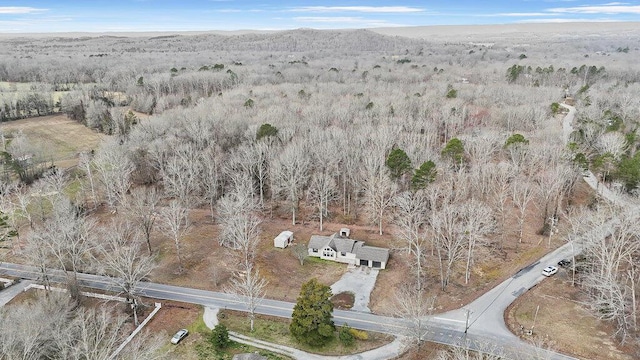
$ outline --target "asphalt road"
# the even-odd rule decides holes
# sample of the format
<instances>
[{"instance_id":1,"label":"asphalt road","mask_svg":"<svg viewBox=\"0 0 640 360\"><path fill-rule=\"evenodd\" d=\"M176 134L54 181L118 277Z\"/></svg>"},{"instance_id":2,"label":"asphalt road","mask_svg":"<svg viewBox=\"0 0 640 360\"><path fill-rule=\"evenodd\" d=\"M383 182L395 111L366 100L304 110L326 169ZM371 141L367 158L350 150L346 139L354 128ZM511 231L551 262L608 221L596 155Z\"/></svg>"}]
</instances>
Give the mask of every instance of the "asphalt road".
<instances>
[{"instance_id":1,"label":"asphalt road","mask_svg":"<svg viewBox=\"0 0 640 360\"><path fill-rule=\"evenodd\" d=\"M489 331L476 322L476 318L465 335L465 322L459 319L459 313L451 312L432 317L426 339L434 342L465 347L486 352L498 353L510 359L555 359L564 360L573 358L537 348L522 341L507 331L504 322L500 325L506 330L499 332ZM242 301L234 295L197 289L154 283L144 282L136 290L137 294L150 298L182 302L242 311L246 311L246 307ZM346 323L355 328L391 334L402 334L407 325L402 319L354 311L334 310L334 321L338 326ZM264 299L257 308L257 313L279 317L290 318L294 307L294 303ZM38 281L39 273L35 267L9 263L0 263L0 274ZM85 287L109 291L118 291L108 277L88 274L78 274L79 284ZM486 320L501 318L503 311L496 307L491 307L491 311L485 312ZM53 281L64 281L66 275L61 271L52 270L49 277Z\"/></svg>"},{"instance_id":2,"label":"asphalt road","mask_svg":"<svg viewBox=\"0 0 640 360\"><path fill-rule=\"evenodd\" d=\"M535 263L523 268L517 273L473 302L459 309L433 316L428 319L430 324L426 339L438 343L465 347L471 349L501 355L506 358L519 360L548 359L568 360L575 358L536 347L521 340L510 332L504 323L504 311L519 296L538 284L545 277L540 273L544 267L555 264L561 259L570 258L582 250L582 245L578 242L567 244L548 254ZM244 303L236 295L154 283L143 283L136 290L137 294L151 298L189 303L218 308L246 311ZM401 334L408 325L402 319L361 312L334 310L334 322L339 325L346 323L355 328L392 334ZM261 314L290 318L294 303L264 299L255 311ZM0 274L27 279L38 280L39 274L35 267L8 263L0 263ZM81 286L108 291L118 291L107 277L87 274L78 274ZM585 179L597 192L611 202L629 204L618 196L599 184L592 173L587 173ZM563 122L563 139L566 144L572 131L572 124L575 114L575 108L562 104L569 112ZM61 271L51 271L50 278L55 281L63 281L66 275ZM608 231L608 229L598 229L597 231Z\"/></svg>"}]
</instances>

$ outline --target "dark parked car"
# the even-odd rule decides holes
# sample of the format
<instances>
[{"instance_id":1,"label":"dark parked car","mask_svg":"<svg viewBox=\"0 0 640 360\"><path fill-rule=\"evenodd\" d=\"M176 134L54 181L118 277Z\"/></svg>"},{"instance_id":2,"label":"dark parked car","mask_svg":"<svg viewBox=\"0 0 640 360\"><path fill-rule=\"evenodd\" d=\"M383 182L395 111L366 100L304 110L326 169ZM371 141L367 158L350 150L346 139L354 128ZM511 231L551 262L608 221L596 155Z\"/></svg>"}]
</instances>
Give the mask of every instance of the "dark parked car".
<instances>
[{"instance_id":1,"label":"dark parked car","mask_svg":"<svg viewBox=\"0 0 640 360\"><path fill-rule=\"evenodd\" d=\"M567 267L571 265L571 261L566 259L563 259L559 261L558 264L561 267Z\"/></svg>"}]
</instances>

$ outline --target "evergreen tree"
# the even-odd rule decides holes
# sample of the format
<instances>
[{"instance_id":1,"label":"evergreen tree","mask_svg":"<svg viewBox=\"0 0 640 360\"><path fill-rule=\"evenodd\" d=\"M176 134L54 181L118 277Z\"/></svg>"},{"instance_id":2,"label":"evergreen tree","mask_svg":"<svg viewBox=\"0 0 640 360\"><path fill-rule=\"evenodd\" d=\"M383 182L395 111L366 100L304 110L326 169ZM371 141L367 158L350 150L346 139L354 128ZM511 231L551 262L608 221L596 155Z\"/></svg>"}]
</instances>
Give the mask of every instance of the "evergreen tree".
<instances>
[{"instance_id":1,"label":"evergreen tree","mask_svg":"<svg viewBox=\"0 0 640 360\"><path fill-rule=\"evenodd\" d=\"M276 136L278 133L278 129L270 124L266 123L261 125L256 134L256 140L260 140L262 138L272 136Z\"/></svg>"},{"instance_id":2,"label":"evergreen tree","mask_svg":"<svg viewBox=\"0 0 640 360\"><path fill-rule=\"evenodd\" d=\"M436 166L434 162L429 160L425 162L417 169L416 169L411 181L412 188L416 190L425 188L428 184L434 182L437 174Z\"/></svg>"},{"instance_id":3,"label":"evergreen tree","mask_svg":"<svg viewBox=\"0 0 640 360\"><path fill-rule=\"evenodd\" d=\"M10 227L10 226L7 221L8 221L8 216L3 214L0 210L0 243L2 243L6 241L8 241L12 238L17 236L18 232Z\"/></svg>"},{"instance_id":4,"label":"evergreen tree","mask_svg":"<svg viewBox=\"0 0 640 360\"><path fill-rule=\"evenodd\" d=\"M302 285L301 291L293 311L290 327L290 332L297 341L305 343L312 346L321 346L325 344L333 338L335 327L332 318L333 305L330 300L331 294L332 296L330 287L320 283L315 278Z\"/></svg>"},{"instance_id":5,"label":"evergreen tree","mask_svg":"<svg viewBox=\"0 0 640 360\"><path fill-rule=\"evenodd\" d=\"M229 337L228 330L225 325L221 324L217 324L212 331L210 338L210 343L217 349L224 349L229 345L230 341Z\"/></svg>"},{"instance_id":6,"label":"evergreen tree","mask_svg":"<svg viewBox=\"0 0 640 360\"><path fill-rule=\"evenodd\" d=\"M452 138L446 145L444 149L442 150L441 155L446 158L449 158L454 164L456 168L462 167L465 160L464 155L465 150L462 141L457 138Z\"/></svg>"},{"instance_id":7,"label":"evergreen tree","mask_svg":"<svg viewBox=\"0 0 640 360\"><path fill-rule=\"evenodd\" d=\"M411 161L405 151L398 148L394 148L389 154L386 160L385 165L389 168L392 179L397 179L406 173L411 169Z\"/></svg>"},{"instance_id":8,"label":"evergreen tree","mask_svg":"<svg viewBox=\"0 0 640 360\"><path fill-rule=\"evenodd\" d=\"M525 145L529 144L529 140L528 140L522 135L517 133L512 135L507 139L505 143L504 148L507 148L512 145L522 144Z\"/></svg>"}]
</instances>

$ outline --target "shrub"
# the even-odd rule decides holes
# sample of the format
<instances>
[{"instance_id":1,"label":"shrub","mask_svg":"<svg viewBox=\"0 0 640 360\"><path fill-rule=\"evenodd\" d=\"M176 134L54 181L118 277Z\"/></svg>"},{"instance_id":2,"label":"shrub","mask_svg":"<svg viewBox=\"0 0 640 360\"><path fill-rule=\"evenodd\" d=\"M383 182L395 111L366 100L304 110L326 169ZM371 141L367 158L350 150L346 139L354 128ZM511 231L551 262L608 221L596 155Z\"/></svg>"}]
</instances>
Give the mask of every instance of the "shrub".
<instances>
[{"instance_id":1,"label":"shrub","mask_svg":"<svg viewBox=\"0 0 640 360\"><path fill-rule=\"evenodd\" d=\"M354 338L358 340L364 341L368 340L368 333L365 331L352 328L350 328L349 331Z\"/></svg>"},{"instance_id":2,"label":"shrub","mask_svg":"<svg viewBox=\"0 0 640 360\"><path fill-rule=\"evenodd\" d=\"M456 98L457 96L457 91L458 90L454 89L450 84L447 89L446 98L452 99L450 98Z\"/></svg>"},{"instance_id":3,"label":"shrub","mask_svg":"<svg viewBox=\"0 0 640 360\"><path fill-rule=\"evenodd\" d=\"M217 324L214 328L211 333L210 338L210 342L215 348L219 349L223 349L227 347L230 343L229 335L226 326L222 324Z\"/></svg>"},{"instance_id":4,"label":"shrub","mask_svg":"<svg viewBox=\"0 0 640 360\"><path fill-rule=\"evenodd\" d=\"M351 328L346 324L345 324L340 328L339 332L339 336L338 336L341 343L346 347L352 346L356 340L351 332L352 328Z\"/></svg>"}]
</instances>

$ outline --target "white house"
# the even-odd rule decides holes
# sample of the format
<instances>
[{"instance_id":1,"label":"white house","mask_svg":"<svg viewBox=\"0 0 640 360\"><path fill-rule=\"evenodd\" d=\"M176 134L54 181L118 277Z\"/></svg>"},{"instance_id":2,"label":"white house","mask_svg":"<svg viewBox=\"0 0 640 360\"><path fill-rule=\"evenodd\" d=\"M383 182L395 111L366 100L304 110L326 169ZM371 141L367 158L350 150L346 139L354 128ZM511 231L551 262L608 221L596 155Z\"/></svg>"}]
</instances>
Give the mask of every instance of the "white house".
<instances>
[{"instance_id":1,"label":"white house","mask_svg":"<svg viewBox=\"0 0 640 360\"><path fill-rule=\"evenodd\" d=\"M313 235L309 241L308 250L309 256L319 257L319 258L358 266L359 265L367 266L372 268L385 269L389 256L389 250L385 248L366 246L363 241L350 239L334 234L330 236Z\"/></svg>"},{"instance_id":2,"label":"white house","mask_svg":"<svg viewBox=\"0 0 640 360\"><path fill-rule=\"evenodd\" d=\"M293 232L289 231L282 231L278 236L274 238L274 246L280 248L285 248L293 242Z\"/></svg>"}]
</instances>

